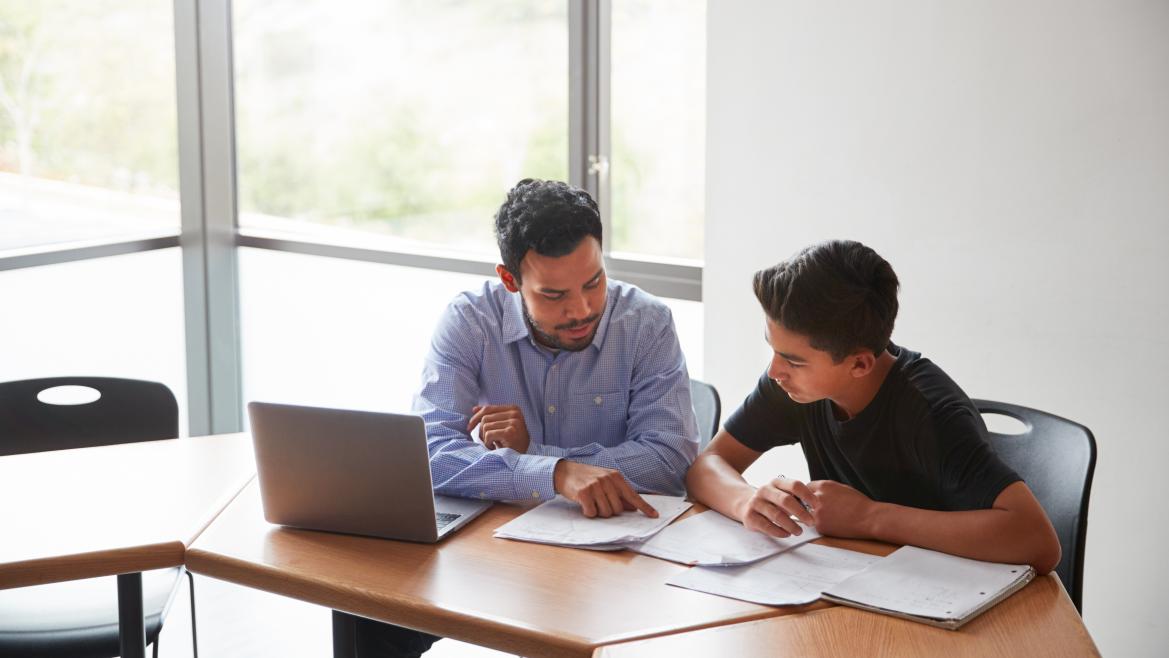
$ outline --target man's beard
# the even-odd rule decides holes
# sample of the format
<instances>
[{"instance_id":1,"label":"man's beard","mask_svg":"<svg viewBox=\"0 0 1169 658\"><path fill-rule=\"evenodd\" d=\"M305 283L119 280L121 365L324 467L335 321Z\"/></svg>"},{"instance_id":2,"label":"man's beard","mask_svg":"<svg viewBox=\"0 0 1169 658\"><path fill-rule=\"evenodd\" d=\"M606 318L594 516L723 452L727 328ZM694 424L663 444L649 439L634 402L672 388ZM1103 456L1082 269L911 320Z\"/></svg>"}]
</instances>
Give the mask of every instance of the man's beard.
<instances>
[{"instance_id":1,"label":"man's beard","mask_svg":"<svg viewBox=\"0 0 1169 658\"><path fill-rule=\"evenodd\" d=\"M599 325L595 324L591 333L578 345L568 345L559 340L554 333L547 332L532 318L525 301L521 298L522 312L525 320L535 336L537 341L543 345L554 349L570 351L581 351L591 344ZM598 313L581 320L554 326L554 330L568 330L592 323L596 323L602 313Z\"/></svg>"}]
</instances>

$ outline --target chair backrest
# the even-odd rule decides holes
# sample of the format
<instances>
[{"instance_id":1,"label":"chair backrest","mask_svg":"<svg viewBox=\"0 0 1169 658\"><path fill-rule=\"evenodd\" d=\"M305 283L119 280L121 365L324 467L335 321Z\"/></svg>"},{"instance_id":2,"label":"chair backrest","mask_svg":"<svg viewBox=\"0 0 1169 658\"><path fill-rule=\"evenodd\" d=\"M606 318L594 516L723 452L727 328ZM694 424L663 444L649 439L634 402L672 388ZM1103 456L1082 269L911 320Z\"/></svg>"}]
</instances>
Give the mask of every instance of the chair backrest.
<instances>
[{"instance_id":1,"label":"chair backrest","mask_svg":"<svg viewBox=\"0 0 1169 658\"><path fill-rule=\"evenodd\" d=\"M1091 430L1077 423L1042 411L1011 404L982 400L972 400L981 414L1000 414L1021 422L1026 427L1021 434L1003 434L989 431L990 443L1001 458L1023 478L1051 519L1060 541L1062 556L1056 571L1077 609L1081 609L1083 571L1089 500L1096 459L1096 444Z\"/></svg>"},{"instance_id":2,"label":"chair backrest","mask_svg":"<svg viewBox=\"0 0 1169 658\"><path fill-rule=\"evenodd\" d=\"M712 385L695 379L690 379L690 386L692 402L698 424L700 437L700 452L706 446L718 431L721 411L720 399L716 389Z\"/></svg>"},{"instance_id":3,"label":"chair backrest","mask_svg":"<svg viewBox=\"0 0 1169 658\"><path fill-rule=\"evenodd\" d=\"M175 397L165 385L147 381L98 377L57 377L0 383L0 455L7 455L174 438L178 436L178 409ZM83 404L48 404L37 398L41 392L58 386L80 386L94 389L101 395L97 400Z\"/></svg>"}]
</instances>

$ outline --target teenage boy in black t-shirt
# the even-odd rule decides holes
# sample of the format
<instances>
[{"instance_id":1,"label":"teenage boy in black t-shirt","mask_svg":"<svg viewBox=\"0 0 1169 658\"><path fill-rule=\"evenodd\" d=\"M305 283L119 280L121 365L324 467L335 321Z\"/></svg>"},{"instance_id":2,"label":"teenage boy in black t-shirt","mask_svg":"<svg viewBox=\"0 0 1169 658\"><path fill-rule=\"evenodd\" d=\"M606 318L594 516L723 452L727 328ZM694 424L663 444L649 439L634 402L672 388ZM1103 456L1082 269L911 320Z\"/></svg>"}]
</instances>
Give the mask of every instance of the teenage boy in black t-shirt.
<instances>
[{"instance_id":1,"label":"teenage boy in black t-shirt","mask_svg":"<svg viewBox=\"0 0 1169 658\"><path fill-rule=\"evenodd\" d=\"M969 398L942 370L923 356L889 342L897 310L898 280L890 265L870 248L853 241L833 241L810 246L793 257L754 276L754 290L767 316L765 337L773 352L769 367L754 390L690 468L686 482L692 497L753 529L778 537L802 533L792 516L826 535L874 539L896 544L909 544L982 560L1029 564L1044 574L1060 561L1060 543L1049 520L1025 482L999 459L987 443L985 425ZM768 448L800 442L813 480L807 483L782 476L757 489L746 483L740 474Z\"/></svg>"}]
</instances>

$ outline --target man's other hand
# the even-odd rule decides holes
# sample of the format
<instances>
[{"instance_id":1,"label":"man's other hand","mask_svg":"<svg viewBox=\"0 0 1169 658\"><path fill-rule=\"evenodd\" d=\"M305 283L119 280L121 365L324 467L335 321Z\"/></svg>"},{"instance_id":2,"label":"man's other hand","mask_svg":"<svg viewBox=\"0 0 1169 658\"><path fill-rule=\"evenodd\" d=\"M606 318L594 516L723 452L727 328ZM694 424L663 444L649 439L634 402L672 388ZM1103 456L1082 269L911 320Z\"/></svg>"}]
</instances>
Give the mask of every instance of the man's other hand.
<instances>
[{"instance_id":1,"label":"man's other hand","mask_svg":"<svg viewBox=\"0 0 1169 658\"><path fill-rule=\"evenodd\" d=\"M468 432L472 431L476 426L480 426L479 439L487 449L509 448L520 453L527 453L530 440L522 412L517 405L479 405L472 408L473 414L468 424Z\"/></svg>"},{"instance_id":2,"label":"man's other hand","mask_svg":"<svg viewBox=\"0 0 1169 658\"><path fill-rule=\"evenodd\" d=\"M655 518L659 515L654 508L633 490L619 471L561 459L557 462L554 472L554 487L556 492L580 504L583 514L587 517L598 517L606 518L627 511L639 510L648 517Z\"/></svg>"}]
</instances>

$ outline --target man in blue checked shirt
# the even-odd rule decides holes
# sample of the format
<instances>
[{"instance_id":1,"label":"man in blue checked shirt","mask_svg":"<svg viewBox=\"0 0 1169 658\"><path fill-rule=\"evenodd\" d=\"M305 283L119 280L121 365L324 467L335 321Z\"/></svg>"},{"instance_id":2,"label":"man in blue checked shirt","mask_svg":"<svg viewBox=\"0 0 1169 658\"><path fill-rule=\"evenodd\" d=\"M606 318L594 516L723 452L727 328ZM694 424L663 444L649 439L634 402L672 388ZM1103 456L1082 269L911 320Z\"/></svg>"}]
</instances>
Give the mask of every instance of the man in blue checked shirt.
<instances>
[{"instance_id":1,"label":"man in blue checked shirt","mask_svg":"<svg viewBox=\"0 0 1169 658\"><path fill-rule=\"evenodd\" d=\"M496 268L499 279L455 298L437 325L412 410L425 418L435 491L445 494L501 500L550 499L558 493L579 503L584 515L606 517L632 509L657 514L636 492L684 494L684 476L698 449L698 433L691 406L688 375L668 307L634 286L606 279L601 247L601 223L597 205L588 193L556 181L523 180L512 189L496 216L495 229L503 263Z\"/></svg>"},{"instance_id":2,"label":"man in blue checked shirt","mask_svg":"<svg viewBox=\"0 0 1169 658\"><path fill-rule=\"evenodd\" d=\"M500 279L459 295L446 309L433 336L413 410L425 419L434 489L441 494L500 500L546 500L560 494L579 503L584 515L606 517L635 509L654 517L658 514L637 492L683 495L685 475L698 450L698 432L691 405L688 374L669 309L652 296L631 285L607 279L602 256L602 228L597 204L586 192L561 182L525 179L511 190L495 217L495 229L503 263L495 268ZM438 637L358 618L356 626L358 656L418 656Z\"/></svg>"}]
</instances>

